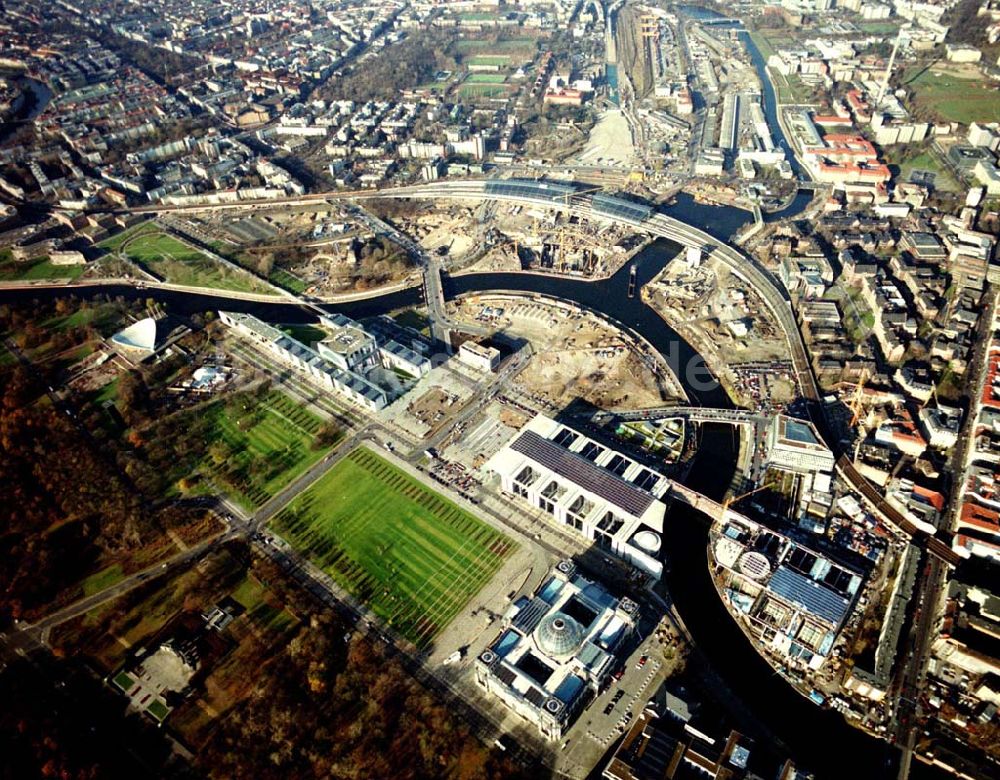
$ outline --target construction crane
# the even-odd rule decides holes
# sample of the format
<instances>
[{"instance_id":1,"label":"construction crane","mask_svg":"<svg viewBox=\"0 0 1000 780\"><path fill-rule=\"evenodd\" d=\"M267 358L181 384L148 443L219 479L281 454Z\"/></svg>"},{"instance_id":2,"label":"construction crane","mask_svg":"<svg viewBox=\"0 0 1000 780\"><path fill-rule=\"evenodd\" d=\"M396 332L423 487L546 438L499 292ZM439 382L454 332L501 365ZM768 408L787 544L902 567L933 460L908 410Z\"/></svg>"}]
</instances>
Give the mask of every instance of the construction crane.
<instances>
[{"instance_id":1,"label":"construction crane","mask_svg":"<svg viewBox=\"0 0 1000 780\"><path fill-rule=\"evenodd\" d=\"M863 391L866 383L869 377L867 369L863 369L861 375L853 393L851 401L848 406L852 413L850 428L855 428L861 416L862 409Z\"/></svg>"},{"instance_id":2,"label":"construction crane","mask_svg":"<svg viewBox=\"0 0 1000 780\"><path fill-rule=\"evenodd\" d=\"M567 242L567 238L571 237L577 239L582 243L589 244L591 248L589 261L585 264L585 270L590 271L592 266L597 263L597 256L596 251L605 248L596 238L582 231L574 229L566 225L562 225L558 228L559 250L559 259L563 270L565 270L566 262Z\"/></svg>"},{"instance_id":3,"label":"construction crane","mask_svg":"<svg viewBox=\"0 0 1000 780\"><path fill-rule=\"evenodd\" d=\"M932 383L931 386L931 393L925 401L919 407L921 411L925 408L932 398L935 402L935 406L940 406L940 402L938 398L937 389L936 384Z\"/></svg>"},{"instance_id":4,"label":"construction crane","mask_svg":"<svg viewBox=\"0 0 1000 780\"><path fill-rule=\"evenodd\" d=\"M723 512L727 511L731 505L739 501L756 493L772 487L778 483L771 481L755 488L738 496L729 498L726 499L723 504Z\"/></svg>"}]
</instances>

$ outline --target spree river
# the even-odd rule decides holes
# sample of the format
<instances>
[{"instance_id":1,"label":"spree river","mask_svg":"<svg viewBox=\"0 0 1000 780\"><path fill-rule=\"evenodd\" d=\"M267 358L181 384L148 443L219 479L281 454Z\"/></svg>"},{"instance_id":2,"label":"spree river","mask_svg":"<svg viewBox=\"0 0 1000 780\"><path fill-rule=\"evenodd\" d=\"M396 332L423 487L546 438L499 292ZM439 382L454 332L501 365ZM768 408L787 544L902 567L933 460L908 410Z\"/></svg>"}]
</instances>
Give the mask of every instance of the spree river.
<instances>
[{"instance_id":1,"label":"spree river","mask_svg":"<svg viewBox=\"0 0 1000 780\"><path fill-rule=\"evenodd\" d=\"M850 727L838 713L816 707L774 674L727 612L709 575L707 555L708 529L703 517L693 510L675 504L667 517L664 547L668 557L667 583L673 600L706 662L743 706L731 708L726 695L719 702L731 710L735 724L770 752L785 753L821 777L889 778L896 759L894 750ZM704 382L704 365L698 353L637 297L627 295L629 266L602 283L528 274L478 274L446 279L447 296L503 289L549 295L572 301L613 318L637 330L668 359L694 403L718 408L732 405L720 386ZM77 296L120 295L132 299L153 298L165 304L170 312L187 315L222 308L245 311L275 322L304 322L315 320L312 313L291 304L253 302L177 292L109 285L71 289ZM720 500L732 479L739 443L737 429L723 425L703 425L699 450L687 480L692 488ZM409 290L328 307L359 319L422 303L418 290ZM679 251L678 245L658 240L635 257L639 285L649 282ZM37 299L50 300L68 293L65 289L0 290L0 303Z\"/></svg>"},{"instance_id":2,"label":"spree river","mask_svg":"<svg viewBox=\"0 0 1000 780\"><path fill-rule=\"evenodd\" d=\"M706 663L740 704L734 707L730 695L718 696L711 689L703 692L729 710L734 723L768 753L787 755L819 777L870 779L895 777L896 750L850 727L837 712L820 709L796 692L761 658L724 607L709 574L707 554L708 529L703 516L686 507L674 505L667 519L664 548L668 557L667 578L670 594ZM718 384L703 382L706 370L699 354L637 297L628 298L628 266L609 280L594 282L529 274L477 274L445 279L446 295L506 290L549 295L569 300L613 318L639 332L666 357L694 403L722 408L732 404ZM273 322L296 323L315 321L315 314L293 304L255 302L179 292L109 285L101 287L0 291L0 303L50 300L71 293L83 298L105 295L161 301L173 313L188 315L222 308L251 313ZM702 425L699 450L686 480L690 487L720 501L733 477L739 444L737 428L723 425ZM699 204L683 193L664 211L725 241L751 218L747 211ZM364 318L423 303L418 288L326 307L356 318ZM653 278L680 251L678 246L661 239L640 253L635 260L639 286ZM765 87L765 113L778 140L782 143L773 95L759 54L751 47L751 54ZM810 194L802 191L786 209L770 218L791 216L806 208Z\"/></svg>"}]
</instances>

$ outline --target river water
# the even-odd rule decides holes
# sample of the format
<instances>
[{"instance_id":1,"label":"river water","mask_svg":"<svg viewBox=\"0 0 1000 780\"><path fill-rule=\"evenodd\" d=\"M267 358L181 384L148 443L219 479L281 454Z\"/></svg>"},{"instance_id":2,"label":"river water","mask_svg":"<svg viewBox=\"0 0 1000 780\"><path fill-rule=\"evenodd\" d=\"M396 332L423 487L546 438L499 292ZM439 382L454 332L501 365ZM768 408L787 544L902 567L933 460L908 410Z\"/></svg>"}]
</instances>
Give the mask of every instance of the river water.
<instances>
[{"instance_id":1,"label":"river water","mask_svg":"<svg viewBox=\"0 0 1000 780\"><path fill-rule=\"evenodd\" d=\"M818 776L872 778L883 777L895 755L891 749L848 726L836 712L818 709L773 673L729 615L716 592L707 567L707 527L702 516L692 510L675 505L666 522L665 547L669 561L668 587L678 610L709 665L746 708L733 710L734 723L761 745L792 756L802 766L818 771ZM668 358L695 403L719 408L732 405L722 388L691 380L704 378L702 358L638 297L628 298L628 266L609 280L598 283L529 274L475 274L445 280L446 295L501 290L513 290L550 295L575 302L609 316L637 330ZM274 322L305 322L314 320L313 314L290 304L267 304L159 290L136 290L127 286L83 287L72 291L83 298L102 293L134 299L154 298L179 315L224 308L249 312ZM735 429L725 425L704 425L702 429L699 452L687 481L692 488L720 500L732 479L739 442ZM421 303L418 290L407 290L371 299L328 307L354 317L370 316ZM679 252L679 246L659 240L636 256L637 278L640 285L649 281ZM65 294L63 290L0 291L0 303L37 299L50 300ZM767 745L767 734L777 735L781 745Z\"/></svg>"},{"instance_id":2,"label":"river water","mask_svg":"<svg viewBox=\"0 0 1000 780\"><path fill-rule=\"evenodd\" d=\"M886 778L895 776L896 750L850 727L838 713L816 707L775 674L748 641L720 601L708 571L707 550L708 531L703 517L687 507L673 506L666 522L665 548L668 559L667 581L672 599L709 666L743 705L729 708L726 696L720 699L740 729L757 740L760 749L789 756L819 777ZM637 297L628 298L628 266L606 282L593 282L528 274L473 274L445 280L446 295L506 290L549 295L570 300L611 317L636 330L664 354L695 404L724 408L732 404L719 385L706 385L704 364L697 352ZM70 292L84 299L102 294L161 301L173 313L188 315L222 308L251 313L273 322L298 323L315 321L314 313L287 303L261 303L204 295L112 285L75 288ZM720 500L732 480L739 443L737 429L723 425L703 425L698 455L687 478L689 487ZM752 217L740 209L699 204L683 193L664 211L725 241ZM327 307L357 319L422 304L419 290L414 289ZM661 239L636 256L637 280L641 286L651 279L679 252L679 246ZM777 142L788 148L778 122L774 97L758 51L746 40L764 87L764 110ZM0 303L52 300L68 293L65 289L0 290ZM771 219L795 215L807 206L811 193L802 191L784 211L771 215ZM41 107L49 98L41 94ZM770 734L779 742L769 743Z\"/></svg>"}]
</instances>

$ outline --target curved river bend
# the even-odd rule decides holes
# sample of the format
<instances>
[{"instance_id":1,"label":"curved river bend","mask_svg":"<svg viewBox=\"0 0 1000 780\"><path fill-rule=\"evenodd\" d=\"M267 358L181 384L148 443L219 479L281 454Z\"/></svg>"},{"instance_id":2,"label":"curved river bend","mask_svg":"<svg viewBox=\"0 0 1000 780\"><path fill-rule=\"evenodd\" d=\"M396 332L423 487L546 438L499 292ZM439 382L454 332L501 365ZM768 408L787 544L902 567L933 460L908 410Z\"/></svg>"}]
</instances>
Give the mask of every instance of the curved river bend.
<instances>
[{"instance_id":1,"label":"curved river bend","mask_svg":"<svg viewBox=\"0 0 1000 780\"><path fill-rule=\"evenodd\" d=\"M666 523L665 548L670 559L668 582L671 597L708 664L745 706L742 713L733 712L733 720L748 735L766 745L764 731L776 735L795 762L822 777L888 778L896 751L850 727L837 712L817 708L778 677L756 651L727 612L709 575L707 556L708 529L701 515L681 505L674 505ZM628 298L628 266L603 283L527 274L474 274L446 280L447 295L498 290L520 291L561 297L614 318L638 331L676 367L702 358L638 297ZM314 315L294 305L261 303L177 292L110 286L73 288L70 292L83 298L103 294L162 301L173 312L186 315L222 308L248 312L274 322L313 322ZM733 476L739 443L736 429L723 425L703 425L699 451L687 480L691 487L720 501ZM423 303L416 289L328 307L359 319ZM647 283L677 254L679 246L660 240L636 256L638 283ZM676 372L695 404L722 408L733 405L721 387L692 387L684 370ZM50 300L66 294L67 289L42 289L33 291L0 290L0 303L35 299Z\"/></svg>"}]
</instances>

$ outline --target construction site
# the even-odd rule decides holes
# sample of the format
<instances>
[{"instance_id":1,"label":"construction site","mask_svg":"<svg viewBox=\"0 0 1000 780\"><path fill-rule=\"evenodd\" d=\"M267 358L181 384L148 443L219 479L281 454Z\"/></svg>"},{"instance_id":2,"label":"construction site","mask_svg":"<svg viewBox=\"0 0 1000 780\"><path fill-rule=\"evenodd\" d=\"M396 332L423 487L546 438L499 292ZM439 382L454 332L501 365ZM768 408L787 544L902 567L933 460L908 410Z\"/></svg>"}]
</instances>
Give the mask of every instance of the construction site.
<instances>
[{"instance_id":1,"label":"construction site","mask_svg":"<svg viewBox=\"0 0 1000 780\"><path fill-rule=\"evenodd\" d=\"M533 406L557 412L578 399L603 409L647 408L685 397L659 355L601 318L566 304L538 297L498 294L468 296L455 301L455 319L490 325L508 337L527 340L532 346L532 358L509 393L512 397L523 396Z\"/></svg>"},{"instance_id":2,"label":"construction site","mask_svg":"<svg viewBox=\"0 0 1000 780\"><path fill-rule=\"evenodd\" d=\"M703 356L712 372L734 396L738 403L749 406L780 405L794 399L795 387L790 374L780 371L780 364L787 360L787 345L758 294L714 260L698 260L679 257L666 266L658 276L642 288L642 299Z\"/></svg>"},{"instance_id":3,"label":"construction site","mask_svg":"<svg viewBox=\"0 0 1000 780\"><path fill-rule=\"evenodd\" d=\"M463 270L474 272L496 272L533 271L573 275L595 279L609 277L622 268L631 256L645 245L645 239L626 226L579 220L561 213L518 205L495 204L489 225L483 229L483 240L477 259Z\"/></svg>"}]
</instances>

